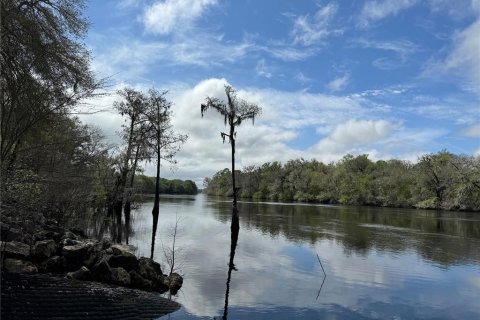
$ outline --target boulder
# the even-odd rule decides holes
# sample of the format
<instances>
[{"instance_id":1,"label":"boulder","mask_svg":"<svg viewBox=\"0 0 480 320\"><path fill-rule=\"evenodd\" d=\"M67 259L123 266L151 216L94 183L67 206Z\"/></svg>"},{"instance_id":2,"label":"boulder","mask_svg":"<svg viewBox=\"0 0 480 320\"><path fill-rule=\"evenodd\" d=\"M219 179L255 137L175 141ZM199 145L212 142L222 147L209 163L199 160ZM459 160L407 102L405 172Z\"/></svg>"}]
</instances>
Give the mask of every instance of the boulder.
<instances>
[{"instance_id":1,"label":"boulder","mask_svg":"<svg viewBox=\"0 0 480 320\"><path fill-rule=\"evenodd\" d=\"M161 293L163 293L169 290L169 281L168 277L162 274L161 276L160 274L154 284L155 288L155 290Z\"/></svg>"},{"instance_id":2,"label":"boulder","mask_svg":"<svg viewBox=\"0 0 480 320\"><path fill-rule=\"evenodd\" d=\"M60 273L64 271L65 267L65 261L63 256L55 256L51 257L42 263L41 267L42 271L46 272L47 273Z\"/></svg>"},{"instance_id":3,"label":"boulder","mask_svg":"<svg viewBox=\"0 0 480 320\"><path fill-rule=\"evenodd\" d=\"M31 252L33 257L40 260L44 260L50 257L55 253L56 249L56 245L55 241L50 239L50 240L37 241L32 248Z\"/></svg>"},{"instance_id":4,"label":"boulder","mask_svg":"<svg viewBox=\"0 0 480 320\"><path fill-rule=\"evenodd\" d=\"M10 228L7 230L3 230L2 228L2 240L7 241L11 241L24 242L24 231L23 233L21 229L14 228Z\"/></svg>"},{"instance_id":5,"label":"boulder","mask_svg":"<svg viewBox=\"0 0 480 320\"><path fill-rule=\"evenodd\" d=\"M114 255L108 256L108 262L111 267L121 267L129 271L137 268L138 264L138 262L136 256L128 252L123 252L123 254L118 255Z\"/></svg>"},{"instance_id":6,"label":"boulder","mask_svg":"<svg viewBox=\"0 0 480 320\"><path fill-rule=\"evenodd\" d=\"M55 242L59 242L62 236L59 233L48 230L42 230L34 234L34 240L37 241L49 240L50 239L54 240Z\"/></svg>"},{"instance_id":7,"label":"boulder","mask_svg":"<svg viewBox=\"0 0 480 320\"><path fill-rule=\"evenodd\" d=\"M131 286L137 289L150 291L155 289L153 282L144 278L135 271L136 270L131 270L129 273L131 280Z\"/></svg>"},{"instance_id":8,"label":"boulder","mask_svg":"<svg viewBox=\"0 0 480 320\"><path fill-rule=\"evenodd\" d=\"M84 265L91 267L97 258L98 252L95 251L95 246L96 242L92 240L85 240L75 245L67 246L62 247L62 253L68 263L69 266L74 268L79 266Z\"/></svg>"},{"instance_id":9,"label":"boulder","mask_svg":"<svg viewBox=\"0 0 480 320\"><path fill-rule=\"evenodd\" d=\"M6 271L17 273L37 273L38 271L37 267L32 263L31 262L17 259L13 259L7 258L5 261L4 266Z\"/></svg>"},{"instance_id":10,"label":"boulder","mask_svg":"<svg viewBox=\"0 0 480 320\"><path fill-rule=\"evenodd\" d=\"M87 267L83 266L81 268L73 272L70 272L66 274L66 278L70 279L83 280L89 280L91 277L91 273L89 269Z\"/></svg>"},{"instance_id":11,"label":"boulder","mask_svg":"<svg viewBox=\"0 0 480 320\"><path fill-rule=\"evenodd\" d=\"M136 270L142 277L151 281L157 281L158 277L158 276L162 274L162 271L160 265L156 262L149 258L141 257L138 261L138 266Z\"/></svg>"},{"instance_id":12,"label":"boulder","mask_svg":"<svg viewBox=\"0 0 480 320\"><path fill-rule=\"evenodd\" d=\"M134 255L136 250L136 248L132 245L116 244L114 244L109 247L112 249L114 255L124 255L129 254Z\"/></svg>"},{"instance_id":13,"label":"boulder","mask_svg":"<svg viewBox=\"0 0 480 320\"><path fill-rule=\"evenodd\" d=\"M171 275L167 277L168 284L170 291L172 294L176 294L178 291L182 286L183 282L183 278L177 273L172 273Z\"/></svg>"},{"instance_id":14,"label":"boulder","mask_svg":"<svg viewBox=\"0 0 480 320\"><path fill-rule=\"evenodd\" d=\"M26 244L21 242L13 241L6 242L0 241L0 249L2 256L4 256L8 258L27 258L30 254L30 246Z\"/></svg>"},{"instance_id":15,"label":"boulder","mask_svg":"<svg viewBox=\"0 0 480 320\"><path fill-rule=\"evenodd\" d=\"M112 275L112 271L110 266L105 258L101 258L92 268L93 277L99 281L108 281L110 280Z\"/></svg>"},{"instance_id":16,"label":"boulder","mask_svg":"<svg viewBox=\"0 0 480 320\"><path fill-rule=\"evenodd\" d=\"M118 285L123 286L130 286L131 282L130 274L123 268L121 267L117 267L119 268L112 268L112 273L111 282Z\"/></svg>"},{"instance_id":17,"label":"boulder","mask_svg":"<svg viewBox=\"0 0 480 320\"><path fill-rule=\"evenodd\" d=\"M24 220L22 223L23 230L31 234L33 234L35 231L37 227L37 225L33 220L27 219L29 220Z\"/></svg>"}]
</instances>

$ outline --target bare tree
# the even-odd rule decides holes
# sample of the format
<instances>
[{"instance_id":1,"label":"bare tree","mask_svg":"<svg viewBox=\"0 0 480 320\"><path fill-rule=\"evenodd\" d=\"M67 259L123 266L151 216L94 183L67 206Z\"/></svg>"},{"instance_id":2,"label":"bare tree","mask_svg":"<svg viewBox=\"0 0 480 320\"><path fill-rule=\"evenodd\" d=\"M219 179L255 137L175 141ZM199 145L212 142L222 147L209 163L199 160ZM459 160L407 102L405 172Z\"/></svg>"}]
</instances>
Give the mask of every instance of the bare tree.
<instances>
[{"instance_id":1,"label":"bare tree","mask_svg":"<svg viewBox=\"0 0 480 320\"><path fill-rule=\"evenodd\" d=\"M235 148L236 134L235 127L240 126L243 121L248 120L252 120L252 124L254 124L254 120L261 112L261 108L238 97L236 91L231 86L227 85L225 87L225 92L228 100L225 102L217 98L207 97L205 104L201 104L201 111L202 117L207 110L211 108L215 110L223 116L224 116L224 124L229 126L229 133L221 132L221 136L224 142L227 137L231 147L232 184L233 196L233 208L236 209L237 205L237 197L238 189L236 188L235 177ZM233 214L237 214L237 210L233 210Z\"/></svg>"}]
</instances>

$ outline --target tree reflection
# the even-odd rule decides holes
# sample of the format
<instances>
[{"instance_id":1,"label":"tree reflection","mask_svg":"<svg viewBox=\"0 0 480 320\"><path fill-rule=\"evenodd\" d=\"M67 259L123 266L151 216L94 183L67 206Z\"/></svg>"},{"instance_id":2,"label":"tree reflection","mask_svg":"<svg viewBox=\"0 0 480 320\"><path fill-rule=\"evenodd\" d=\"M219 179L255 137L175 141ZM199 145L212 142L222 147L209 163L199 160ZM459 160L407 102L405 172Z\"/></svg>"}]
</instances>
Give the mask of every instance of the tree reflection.
<instances>
[{"instance_id":1,"label":"tree reflection","mask_svg":"<svg viewBox=\"0 0 480 320\"><path fill-rule=\"evenodd\" d=\"M231 275L233 270L237 271L237 268L235 267L234 260L235 252L238 240L239 230L240 229L238 211L234 206L232 209L231 236L231 242L229 259L228 268L228 273L226 285L224 311L222 319L227 320L228 316L228 304L230 289Z\"/></svg>"}]
</instances>

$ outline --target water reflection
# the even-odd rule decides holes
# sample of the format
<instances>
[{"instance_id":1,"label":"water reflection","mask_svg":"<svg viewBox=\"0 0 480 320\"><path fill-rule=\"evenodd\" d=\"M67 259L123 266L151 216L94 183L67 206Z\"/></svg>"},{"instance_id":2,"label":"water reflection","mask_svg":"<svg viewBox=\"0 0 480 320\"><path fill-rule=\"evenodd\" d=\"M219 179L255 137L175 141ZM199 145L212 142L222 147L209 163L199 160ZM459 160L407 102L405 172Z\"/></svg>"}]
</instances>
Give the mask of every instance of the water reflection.
<instances>
[{"instance_id":1,"label":"water reflection","mask_svg":"<svg viewBox=\"0 0 480 320\"><path fill-rule=\"evenodd\" d=\"M239 221L239 217L238 212L235 206L232 209L231 235L230 250L228 268L226 287L225 295L225 299L224 310L222 320L227 320L228 316L228 305L230 289L231 276L233 270L237 271L237 268L235 267L234 260L238 239L240 226Z\"/></svg>"},{"instance_id":2,"label":"water reflection","mask_svg":"<svg viewBox=\"0 0 480 320\"><path fill-rule=\"evenodd\" d=\"M183 264L184 284L178 296L172 297L184 306L180 311L171 315L169 319L212 319L213 314L230 319L313 319L324 318L357 319L411 318L466 319L480 318L478 299L480 293L480 218L474 214L407 210L245 203L238 202L242 239L235 238L231 228L232 202L223 202L200 195L196 197L163 197L161 203L161 210L157 234L157 243L169 243L169 231L175 224L177 216L187 220L177 244L183 249ZM150 254L150 240L152 229L152 202L132 211L132 223L134 234L130 236L129 242L138 247L138 255L143 256ZM328 278L322 286L323 273L316 256L318 252ZM162 263L164 258L157 246L154 258ZM320 297L316 299L321 287Z\"/></svg>"}]
</instances>

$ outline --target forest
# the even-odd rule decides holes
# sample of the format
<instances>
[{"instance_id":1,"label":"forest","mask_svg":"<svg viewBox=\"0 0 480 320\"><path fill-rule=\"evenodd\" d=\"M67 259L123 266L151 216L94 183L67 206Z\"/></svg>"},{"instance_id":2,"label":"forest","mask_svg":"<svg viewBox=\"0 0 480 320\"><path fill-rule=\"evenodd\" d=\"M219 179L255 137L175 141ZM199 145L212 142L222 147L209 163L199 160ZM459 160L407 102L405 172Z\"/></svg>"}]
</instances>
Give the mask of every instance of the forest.
<instances>
[{"instance_id":1,"label":"forest","mask_svg":"<svg viewBox=\"0 0 480 320\"><path fill-rule=\"evenodd\" d=\"M258 166L248 166L239 171L235 171L239 196L246 199L309 202L331 204L375 206L476 211L480 211L480 159L469 156L452 154L445 150L433 154L426 154L420 157L416 163L401 160L371 161L366 154L357 156L347 155L339 161L326 164L313 160L295 159L285 163L271 162ZM222 196L233 196L230 180L231 170L225 169L218 172L212 177L204 179L204 192L209 195Z\"/></svg>"},{"instance_id":2,"label":"forest","mask_svg":"<svg viewBox=\"0 0 480 320\"><path fill-rule=\"evenodd\" d=\"M116 102L102 111L91 99L109 94L107 89L112 79L98 79L92 70L90 53L84 42L90 22L84 15L85 1L1 1L1 82L2 86L0 136L1 175L0 188L3 212L32 215L38 212L61 220L65 217L85 212L93 207L116 212L118 217L124 207L128 212L136 191L134 182L139 181L143 192L152 192L152 179L144 177L135 178L147 161L155 164L157 173L153 181L153 190L177 193L185 192L196 193L196 186L191 182L160 180L161 160L166 164L175 164L174 155L189 136L174 132L171 123L171 102L166 99L167 92L151 88L147 93L126 87L118 90ZM121 142L114 145L106 139L100 129L83 124L77 115L100 112L119 113L124 119L124 125L117 127Z\"/></svg>"}]
</instances>

